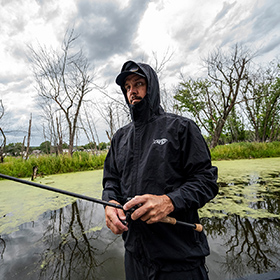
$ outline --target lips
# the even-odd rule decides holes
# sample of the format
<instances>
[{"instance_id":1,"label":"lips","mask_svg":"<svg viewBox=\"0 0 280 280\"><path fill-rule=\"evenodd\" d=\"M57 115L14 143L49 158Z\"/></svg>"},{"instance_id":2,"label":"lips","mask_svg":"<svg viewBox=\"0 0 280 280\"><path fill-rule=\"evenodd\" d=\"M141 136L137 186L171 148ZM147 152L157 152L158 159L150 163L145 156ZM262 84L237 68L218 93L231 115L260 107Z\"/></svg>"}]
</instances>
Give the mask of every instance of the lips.
<instances>
[{"instance_id":1,"label":"lips","mask_svg":"<svg viewBox=\"0 0 280 280\"><path fill-rule=\"evenodd\" d=\"M141 101L143 99L140 97L135 96L131 98L131 104L135 104Z\"/></svg>"}]
</instances>

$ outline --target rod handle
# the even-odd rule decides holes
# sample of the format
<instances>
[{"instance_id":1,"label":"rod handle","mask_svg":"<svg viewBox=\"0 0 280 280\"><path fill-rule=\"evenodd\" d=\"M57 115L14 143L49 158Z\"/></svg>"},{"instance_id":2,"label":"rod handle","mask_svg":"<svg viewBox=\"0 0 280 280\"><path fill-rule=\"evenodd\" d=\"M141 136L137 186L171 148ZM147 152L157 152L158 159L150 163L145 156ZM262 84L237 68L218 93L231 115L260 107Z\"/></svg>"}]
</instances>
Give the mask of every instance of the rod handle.
<instances>
[{"instance_id":1,"label":"rod handle","mask_svg":"<svg viewBox=\"0 0 280 280\"><path fill-rule=\"evenodd\" d=\"M204 227L200 224L195 224L197 223L193 224L197 227L193 230L199 231L197 232L202 232L203 228Z\"/></svg>"},{"instance_id":2,"label":"rod handle","mask_svg":"<svg viewBox=\"0 0 280 280\"><path fill-rule=\"evenodd\" d=\"M170 224L175 225L177 221L176 220L176 219L172 217L167 216L160 220L160 222L161 222Z\"/></svg>"},{"instance_id":3,"label":"rod handle","mask_svg":"<svg viewBox=\"0 0 280 280\"><path fill-rule=\"evenodd\" d=\"M203 228L204 227L200 224L192 224L179 221L178 222L178 224L184 225L190 227L191 227L195 230L199 232L202 232ZM177 220L176 219L172 217L166 216L166 217L160 220L160 222L166 223L174 225L177 223Z\"/></svg>"}]
</instances>

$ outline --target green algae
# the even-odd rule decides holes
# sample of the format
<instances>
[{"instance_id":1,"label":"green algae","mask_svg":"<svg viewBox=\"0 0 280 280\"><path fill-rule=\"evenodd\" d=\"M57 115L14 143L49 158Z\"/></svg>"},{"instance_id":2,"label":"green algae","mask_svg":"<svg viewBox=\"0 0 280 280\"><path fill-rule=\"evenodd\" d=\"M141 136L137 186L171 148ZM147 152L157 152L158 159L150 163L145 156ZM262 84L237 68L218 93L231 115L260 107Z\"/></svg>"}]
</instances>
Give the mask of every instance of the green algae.
<instances>
[{"instance_id":1,"label":"green algae","mask_svg":"<svg viewBox=\"0 0 280 280\"><path fill-rule=\"evenodd\" d=\"M75 198L45 190L7 180L0 181L0 234L8 234L18 229L21 224L32 221L36 221L39 216L45 212L51 210L56 210L74 202ZM102 170L98 170L94 171L90 171L48 176L43 178L37 178L35 182L45 185L51 186L55 188L61 189L97 198L101 197L102 188L101 184L102 178Z\"/></svg>"},{"instance_id":2,"label":"green algae","mask_svg":"<svg viewBox=\"0 0 280 280\"><path fill-rule=\"evenodd\" d=\"M218 181L220 186L219 193L212 201L204 206L200 211L200 216L203 217L209 218L213 217L222 218L229 215L238 215L241 217L248 217L257 219L262 218L276 218L280 219L279 209L280 201L279 193L280 191L280 158L267 158L263 159L236 160L228 161L214 161L213 165L217 166L219 170L219 177Z\"/></svg>"},{"instance_id":3,"label":"green algae","mask_svg":"<svg viewBox=\"0 0 280 280\"><path fill-rule=\"evenodd\" d=\"M241 217L249 217L257 219L262 218L275 218L280 219L280 158L267 158L265 159L235 160L227 161L214 161L213 165L217 166L219 170L219 177L218 181L220 186L219 193L213 200L205 205L200 211L200 216L207 218L215 217L222 218L232 215L238 215ZM16 231L21 224L32 221L36 221L40 215L49 210L56 210L72 203L76 200L75 198L40 189L30 186L3 179L0 183L0 234L7 234ZM48 176L43 178L37 178L35 182L61 189L97 198L101 198L102 188L102 170L97 170ZM101 225L90 229L90 231L101 230Z\"/></svg>"}]
</instances>

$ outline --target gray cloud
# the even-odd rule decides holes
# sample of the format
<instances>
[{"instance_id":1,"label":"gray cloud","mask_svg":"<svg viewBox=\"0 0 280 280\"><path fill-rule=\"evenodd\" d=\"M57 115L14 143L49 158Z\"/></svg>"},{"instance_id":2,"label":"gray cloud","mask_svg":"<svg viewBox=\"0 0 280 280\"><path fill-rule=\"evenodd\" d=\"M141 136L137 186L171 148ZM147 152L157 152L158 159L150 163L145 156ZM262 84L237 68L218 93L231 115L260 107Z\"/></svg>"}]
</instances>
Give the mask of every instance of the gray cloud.
<instances>
[{"instance_id":1,"label":"gray cloud","mask_svg":"<svg viewBox=\"0 0 280 280\"><path fill-rule=\"evenodd\" d=\"M266 45L267 46L261 48L259 52L259 54L265 54L274 50L277 48L279 49L280 43L280 37L278 36L274 38Z\"/></svg>"},{"instance_id":2,"label":"gray cloud","mask_svg":"<svg viewBox=\"0 0 280 280\"><path fill-rule=\"evenodd\" d=\"M225 2L223 3L223 7L222 9L216 16L213 22L214 25L216 23L225 17L236 4L236 2L232 3L232 4Z\"/></svg>"},{"instance_id":3,"label":"gray cloud","mask_svg":"<svg viewBox=\"0 0 280 280\"><path fill-rule=\"evenodd\" d=\"M83 0L78 2L78 9L77 30L85 40L85 43L90 60L97 61L108 59L111 55L122 54L132 49L134 40L137 34L139 24L147 8L149 2L148 0L136 1L130 1L128 5L124 8L120 8L116 1L89 1Z\"/></svg>"},{"instance_id":4,"label":"gray cloud","mask_svg":"<svg viewBox=\"0 0 280 280\"><path fill-rule=\"evenodd\" d=\"M252 19L254 23L252 28L252 32L260 35L264 35L268 32L280 26L279 16L280 6L280 2L275 0L273 1L266 1L271 3L269 4L271 5L266 5L255 9L253 14L252 15Z\"/></svg>"},{"instance_id":5,"label":"gray cloud","mask_svg":"<svg viewBox=\"0 0 280 280\"><path fill-rule=\"evenodd\" d=\"M40 8L38 12L38 17L44 19L46 23L60 16L62 12L59 6L59 1L51 0L45 1L41 0L37 0L35 1L39 4Z\"/></svg>"}]
</instances>

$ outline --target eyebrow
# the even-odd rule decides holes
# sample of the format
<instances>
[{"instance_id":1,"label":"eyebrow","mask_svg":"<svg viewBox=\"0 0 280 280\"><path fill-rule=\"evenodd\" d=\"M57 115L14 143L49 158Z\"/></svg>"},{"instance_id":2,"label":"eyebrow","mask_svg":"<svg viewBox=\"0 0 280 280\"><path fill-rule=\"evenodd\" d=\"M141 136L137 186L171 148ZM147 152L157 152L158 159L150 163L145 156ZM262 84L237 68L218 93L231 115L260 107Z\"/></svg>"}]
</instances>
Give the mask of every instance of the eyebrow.
<instances>
[{"instance_id":1,"label":"eyebrow","mask_svg":"<svg viewBox=\"0 0 280 280\"><path fill-rule=\"evenodd\" d=\"M145 78L140 76L138 77L134 77L136 78L131 80L132 82L136 82L142 79L145 80ZM128 85L127 84L127 82L125 82L124 86Z\"/></svg>"}]
</instances>

